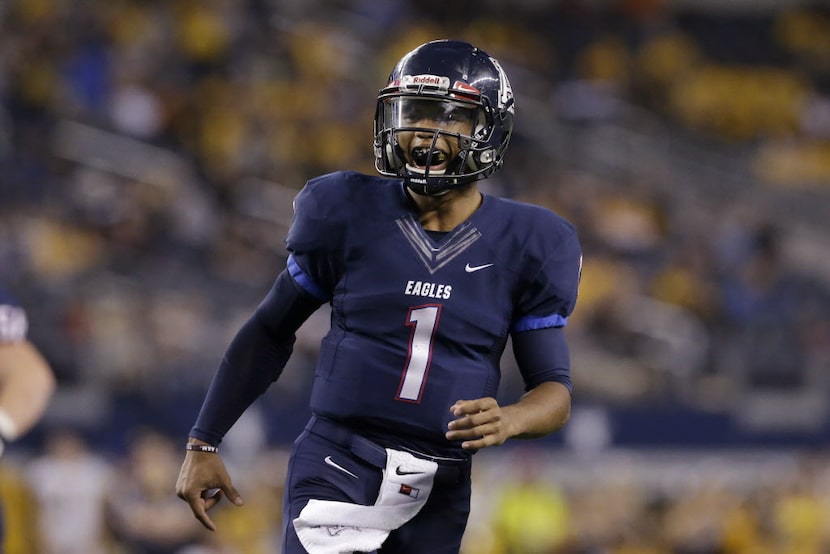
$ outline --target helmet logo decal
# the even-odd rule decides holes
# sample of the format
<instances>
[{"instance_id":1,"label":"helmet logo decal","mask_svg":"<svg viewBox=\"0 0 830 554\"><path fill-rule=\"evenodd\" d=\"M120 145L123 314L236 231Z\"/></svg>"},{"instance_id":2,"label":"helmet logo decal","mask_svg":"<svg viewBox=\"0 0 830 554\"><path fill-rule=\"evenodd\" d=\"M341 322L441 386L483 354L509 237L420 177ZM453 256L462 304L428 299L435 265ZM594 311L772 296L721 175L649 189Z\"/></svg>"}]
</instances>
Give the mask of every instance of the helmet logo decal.
<instances>
[{"instance_id":1,"label":"helmet logo decal","mask_svg":"<svg viewBox=\"0 0 830 554\"><path fill-rule=\"evenodd\" d=\"M417 90L423 87L427 87L436 89L442 92L448 92L450 85L450 81L448 77L425 74L420 75L402 75L399 86L401 90Z\"/></svg>"},{"instance_id":2,"label":"helmet logo decal","mask_svg":"<svg viewBox=\"0 0 830 554\"><path fill-rule=\"evenodd\" d=\"M498 71L499 77L499 99L498 107L504 109L506 108L510 113L514 113L513 93L512 88L509 82L506 74L499 62L495 59L491 57L490 60Z\"/></svg>"},{"instance_id":3,"label":"helmet logo decal","mask_svg":"<svg viewBox=\"0 0 830 554\"><path fill-rule=\"evenodd\" d=\"M454 81L452 88L453 92L449 95L454 98L469 99L478 100L481 96L481 91L477 88L463 81Z\"/></svg>"}]
</instances>

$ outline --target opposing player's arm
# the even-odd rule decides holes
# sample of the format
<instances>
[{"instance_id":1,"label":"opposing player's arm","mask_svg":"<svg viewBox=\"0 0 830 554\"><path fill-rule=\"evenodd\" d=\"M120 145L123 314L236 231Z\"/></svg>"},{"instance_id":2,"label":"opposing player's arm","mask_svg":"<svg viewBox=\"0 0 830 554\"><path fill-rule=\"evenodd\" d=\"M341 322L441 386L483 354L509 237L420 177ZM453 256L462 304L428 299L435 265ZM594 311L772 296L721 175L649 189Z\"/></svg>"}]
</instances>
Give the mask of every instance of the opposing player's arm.
<instances>
[{"instance_id":1,"label":"opposing player's arm","mask_svg":"<svg viewBox=\"0 0 830 554\"><path fill-rule=\"evenodd\" d=\"M11 441L28 432L42 416L54 391L56 384L54 375L48 363L33 344L27 340L0 343L0 398L0 434L4 440Z\"/></svg>"},{"instance_id":2,"label":"opposing player's arm","mask_svg":"<svg viewBox=\"0 0 830 554\"><path fill-rule=\"evenodd\" d=\"M28 324L25 311L0 291L0 438L4 441L12 441L29 431L42 416L55 389L56 381L53 373L48 363L38 350L27 338Z\"/></svg>"}]
</instances>

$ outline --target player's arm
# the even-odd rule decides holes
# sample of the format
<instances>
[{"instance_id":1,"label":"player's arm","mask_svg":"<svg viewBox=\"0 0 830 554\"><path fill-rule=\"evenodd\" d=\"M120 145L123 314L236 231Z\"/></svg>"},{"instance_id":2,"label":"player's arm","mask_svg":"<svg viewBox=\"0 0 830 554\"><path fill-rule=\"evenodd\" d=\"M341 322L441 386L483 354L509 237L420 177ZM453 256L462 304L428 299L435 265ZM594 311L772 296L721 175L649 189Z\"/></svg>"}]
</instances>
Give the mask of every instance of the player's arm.
<instances>
[{"instance_id":1,"label":"player's arm","mask_svg":"<svg viewBox=\"0 0 830 554\"><path fill-rule=\"evenodd\" d=\"M299 286L286 269L278 277L269 293L250 318L242 326L228 347L208 391L195 424L190 433L191 437L213 445L218 445L226 433L242 414L272 383L278 379L292 352L296 332L306 319L322 304L321 300L312 296Z\"/></svg>"},{"instance_id":2,"label":"player's arm","mask_svg":"<svg viewBox=\"0 0 830 554\"><path fill-rule=\"evenodd\" d=\"M26 339L27 324L25 312L20 307L13 305L0 305L0 440L5 441L12 441L29 431L43 415L56 386L55 377L48 363L33 344ZM0 442L0 452L2 452L2 442Z\"/></svg>"},{"instance_id":3,"label":"player's arm","mask_svg":"<svg viewBox=\"0 0 830 554\"><path fill-rule=\"evenodd\" d=\"M552 327L513 334L513 348L515 357L528 389L516 404L504 407L508 412L512 426L509 434L514 438L535 438L549 434L562 428L569 419L572 394L572 383L570 373L570 355L563 327Z\"/></svg>"},{"instance_id":4,"label":"player's arm","mask_svg":"<svg viewBox=\"0 0 830 554\"><path fill-rule=\"evenodd\" d=\"M223 437L242 414L279 376L292 352L296 332L305 320L321 305L322 301L302 289L286 270L280 274L271 290L252 316L241 328L230 344L207 393L196 422L188 440L189 449L197 445L217 447ZM212 448L204 451L187 450L176 486L177 495L189 504L196 518L208 529L215 530L215 526L206 512L225 495L235 504L241 505L243 499L235 489L220 457Z\"/></svg>"},{"instance_id":5,"label":"player's arm","mask_svg":"<svg viewBox=\"0 0 830 554\"><path fill-rule=\"evenodd\" d=\"M560 429L569 419L571 400L570 355L563 329L575 305L582 266L581 248L574 228L562 219L543 217L533 223L537 231L528 237L528 260L543 260L537 268L530 261L525 273L530 277L520 286L521 293L516 306L517 316L511 327L514 353L528 391L516 403L501 407L493 397L458 401L450 408L456 419L449 423L448 440L463 440L462 447L472 450L502 444L510 438L529 438L542 436Z\"/></svg>"},{"instance_id":6,"label":"player's arm","mask_svg":"<svg viewBox=\"0 0 830 554\"><path fill-rule=\"evenodd\" d=\"M528 390L516 403L502 406L493 398L486 398L458 401L450 408L456 419L451 422L446 437L450 440L463 440L462 447L471 450L500 445L512 438L536 438L552 433L563 427L569 418L571 405L571 388L569 350L561 327L552 327L515 333L513 337L513 348L519 367L528 386Z\"/></svg>"},{"instance_id":7,"label":"player's arm","mask_svg":"<svg viewBox=\"0 0 830 554\"><path fill-rule=\"evenodd\" d=\"M226 433L242 414L279 376L292 352L296 332L305 320L329 298L340 273L336 263L339 241L343 235L338 225L339 206L319 201L315 189L330 180L336 181L330 186L337 191L338 177L333 175L307 184L294 200L295 213L286 241L289 257L286 270L279 275L272 289L253 315L242 327L229 346L209 389L188 440L188 448L208 447L208 451L188 450L177 481L177 494L189 504L196 518L209 530L216 529L206 512L225 495L238 506L243 501L233 486L221 458L209 448L216 447Z\"/></svg>"}]
</instances>

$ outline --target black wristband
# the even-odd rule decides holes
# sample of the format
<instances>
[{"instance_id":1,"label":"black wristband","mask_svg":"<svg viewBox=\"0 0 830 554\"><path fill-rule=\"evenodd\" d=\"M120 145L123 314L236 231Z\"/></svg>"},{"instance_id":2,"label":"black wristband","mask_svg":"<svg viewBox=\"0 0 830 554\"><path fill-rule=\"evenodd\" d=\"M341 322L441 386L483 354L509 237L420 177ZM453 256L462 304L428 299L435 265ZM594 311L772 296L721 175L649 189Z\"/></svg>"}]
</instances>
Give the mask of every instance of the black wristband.
<instances>
[{"instance_id":1,"label":"black wristband","mask_svg":"<svg viewBox=\"0 0 830 554\"><path fill-rule=\"evenodd\" d=\"M187 443L185 447L187 451L193 451L211 453L217 453L220 451L218 446L198 444L192 443Z\"/></svg>"}]
</instances>

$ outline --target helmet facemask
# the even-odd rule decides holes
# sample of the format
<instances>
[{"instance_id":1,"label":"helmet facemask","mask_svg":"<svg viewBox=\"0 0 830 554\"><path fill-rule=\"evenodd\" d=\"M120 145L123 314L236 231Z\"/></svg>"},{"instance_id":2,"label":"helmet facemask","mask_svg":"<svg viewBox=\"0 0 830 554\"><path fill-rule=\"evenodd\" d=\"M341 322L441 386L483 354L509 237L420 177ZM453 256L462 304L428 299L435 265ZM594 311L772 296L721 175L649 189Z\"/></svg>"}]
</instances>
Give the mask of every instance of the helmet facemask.
<instances>
[{"instance_id":1,"label":"helmet facemask","mask_svg":"<svg viewBox=\"0 0 830 554\"><path fill-rule=\"evenodd\" d=\"M487 143L488 114L479 102L409 95L396 95L380 100L377 108L375 145L378 170L382 173L404 177L409 187L419 194L434 195L444 194L451 189L478 179L482 173L486 172L495 155Z\"/></svg>"}]
</instances>

